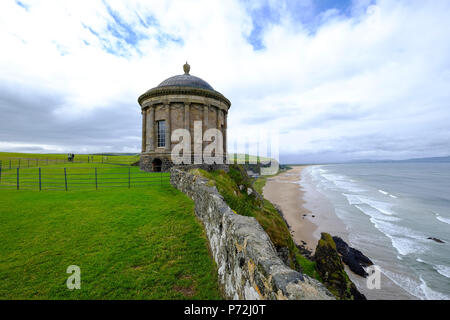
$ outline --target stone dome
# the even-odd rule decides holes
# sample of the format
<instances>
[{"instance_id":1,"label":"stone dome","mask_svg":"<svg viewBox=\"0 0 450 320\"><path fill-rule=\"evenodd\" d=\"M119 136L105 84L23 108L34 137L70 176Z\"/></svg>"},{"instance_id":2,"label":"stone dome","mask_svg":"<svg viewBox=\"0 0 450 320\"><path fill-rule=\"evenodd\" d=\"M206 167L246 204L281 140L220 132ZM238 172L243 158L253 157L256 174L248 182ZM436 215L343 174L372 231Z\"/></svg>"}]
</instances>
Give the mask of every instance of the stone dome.
<instances>
[{"instance_id":1,"label":"stone dome","mask_svg":"<svg viewBox=\"0 0 450 320\"><path fill-rule=\"evenodd\" d=\"M177 75L169 78L160 83L157 87L159 88L162 87L188 87L204 89L214 91L214 90L211 85L210 85L205 81L200 78L193 76L189 74L184 74L182 75Z\"/></svg>"},{"instance_id":2,"label":"stone dome","mask_svg":"<svg viewBox=\"0 0 450 320\"><path fill-rule=\"evenodd\" d=\"M229 108L231 104L229 100L223 96L220 92L215 91L211 85L199 77L193 76L189 74L190 69L190 65L186 62L183 67L184 73L185 74L173 76L165 80L155 87L147 91L138 98L138 102L142 107L142 102L146 99L174 94L179 95L196 95L215 99L224 102Z\"/></svg>"}]
</instances>

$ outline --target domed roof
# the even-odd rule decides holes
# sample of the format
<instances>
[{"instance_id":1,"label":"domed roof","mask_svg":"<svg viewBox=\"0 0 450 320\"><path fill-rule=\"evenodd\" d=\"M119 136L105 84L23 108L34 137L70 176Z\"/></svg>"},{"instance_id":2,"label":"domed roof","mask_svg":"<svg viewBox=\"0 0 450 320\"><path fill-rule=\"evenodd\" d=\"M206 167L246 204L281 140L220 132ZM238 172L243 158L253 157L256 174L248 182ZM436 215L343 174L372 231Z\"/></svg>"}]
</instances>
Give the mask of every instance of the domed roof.
<instances>
[{"instance_id":1,"label":"domed roof","mask_svg":"<svg viewBox=\"0 0 450 320\"><path fill-rule=\"evenodd\" d=\"M147 91L138 98L138 101L141 106L143 101L151 97L157 97L170 94L185 95L197 95L210 98L217 99L226 104L229 108L231 104L230 101L219 92L215 91L212 86L202 79L189 74L190 69L190 65L187 63L183 66L184 74L171 77L165 80L155 87Z\"/></svg>"},{"instance_id":2,"label":"domed roof","mask_svg":"<svg viewBox=\"0 0 450 320\"><path fill-rule=\"evenodd\" d=\"M200 78L191 75L187 73L182 75L177 75L169 78L160 83L157 87L188 87L205 89L214 91L214 90L211 85L210 85L205 81Z\"/></svg>"}]
</instances>

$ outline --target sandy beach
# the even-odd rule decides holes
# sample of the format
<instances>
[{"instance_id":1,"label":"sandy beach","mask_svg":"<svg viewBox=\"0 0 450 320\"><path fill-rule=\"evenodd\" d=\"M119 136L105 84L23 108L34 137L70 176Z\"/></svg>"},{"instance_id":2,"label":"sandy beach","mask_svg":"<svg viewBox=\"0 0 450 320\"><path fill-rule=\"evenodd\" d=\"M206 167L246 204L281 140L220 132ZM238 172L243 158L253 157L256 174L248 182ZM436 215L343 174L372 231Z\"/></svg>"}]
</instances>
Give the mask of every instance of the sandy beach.
<instances>
[{"instance_id":1,"label":"sandy beach","mask_svg":"<svg viewBox=\"0 0 450 320\"><path fill-rule=\"evenodd\" d=\"M282 210L284 217L290 228L293 239L298 244L302 244L313 253L320 237L321 232L327 232L334 236L339 236L349 244L349 234L344 224L337 216L332 205L327 198L316 190L312 185L312 181L304 180L300 183L302 170L308 166L293 166L292 169L282 173L274 177L268 178L265 186L263 192L264 197ZM345 265L345 269L350 278L364 295L369 299L386 299L390 300L403 299L412 299L416 298L403 291L383 274L381 280L384 286L388 290L368 290L366 286L366 279L355 274Z\"/></svg>"},{"instance_id":2,"label":"sandy beach","mask_svg":"<svg viewBox=\"0 0 450 320\"><path fill-rule=\"evenodd\" d=\"M298 244L303 244L313 253L322 232L328 232L332 230L334 235L338 235L346 239L347 237L345 227L335 214L331 204L321 199L317 199L320 195L311 190L299 184L301 172L306 166L294 166L293 169L268 179L263 190L264 197L280 208L290 228L294 241ZM305 201L306 197L314 201Z\"/></svg>"}]
</instances>

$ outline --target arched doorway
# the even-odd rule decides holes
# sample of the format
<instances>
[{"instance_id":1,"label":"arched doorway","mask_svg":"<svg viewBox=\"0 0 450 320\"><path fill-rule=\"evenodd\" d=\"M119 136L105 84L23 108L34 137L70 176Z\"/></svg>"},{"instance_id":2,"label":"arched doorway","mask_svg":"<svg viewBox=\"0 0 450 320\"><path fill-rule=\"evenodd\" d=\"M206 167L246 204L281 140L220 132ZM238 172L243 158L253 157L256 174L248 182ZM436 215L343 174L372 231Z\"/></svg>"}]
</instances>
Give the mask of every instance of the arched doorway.
<instances>
[{"instance_id":1,"label":"arched doorway","mask_svg":"<svg viewBox=\"0 0 450 320\"><path fill-rule=\"evenodd\" d=\"M152 168L153 172L161 172L162 165L162 161L158 158L157 158L152 161Z\"/></svg>"}]
</instances>

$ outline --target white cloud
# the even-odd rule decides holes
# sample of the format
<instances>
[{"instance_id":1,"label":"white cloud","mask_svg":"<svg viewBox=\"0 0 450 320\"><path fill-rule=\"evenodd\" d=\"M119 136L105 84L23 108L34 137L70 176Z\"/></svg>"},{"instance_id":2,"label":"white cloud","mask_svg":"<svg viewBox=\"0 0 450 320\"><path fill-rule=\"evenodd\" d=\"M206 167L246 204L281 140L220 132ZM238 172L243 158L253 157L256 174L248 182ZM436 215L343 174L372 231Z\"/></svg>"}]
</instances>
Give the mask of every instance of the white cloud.
<instances>
[{"instance_id":1,"label":"white cloud","mask_svg":"<svg viewBox=\"0 0 450 320\"><path fill-rule=\"evenodd\" d=\"M238 1L108 1L109 5L136 34L147 37L133 45L117 39L109 28L115 23L102 1L24 1L30 7L27 11L12 1L0 1L0 38L3 49L0 53L0 89L4 92L22 94L40 92L42 96L54 95L59 97L45 116L53 116L51 124L63 130L70 123L74 133L78 128L90 132L88 125L97 126L83 139L67 137L66 143L29 125L1 133L0 139L7 143L27 144L26 135L32 135L35 145L50 145L66 150L97 149L101 151L112 148L139 151L140 112L136 99L142 93L170 76L181 73L181 66L187 58L192 67L191 73L204 79L232 101L228 122L230 135L259 126L278 128L281 133L281 154L295 153L319 160L322 153L329 153L335 159L373 157L396 158L448 154L450 149L450 111L448 107L450 80L450 3L446 1L380 1L368 7L369 1L354 1L353 16L340 15L335 9L321 14L322 24L313 30L298 20L287 4L281 6L280 1L268 2L273 10L279 9L279 23L269 23L261 36L265 49L255 51L248 41L252 28L252 17L248 9L258 7L262 2L244 4ZM116 49L120 48L122 55L114 55L104 50L107 43ZM308 9L311 5L307 0L294 10ZM5 128L10 120L3 116L0 123ZM116 31L127 36L116 24ZM21 115L25 120L28 116L25 111ZM0 108L9 110L3 102ZM140 20L149 22L145 27ZM35 107L42 108L38 100Z\"/></svg>"}]
</instances>

